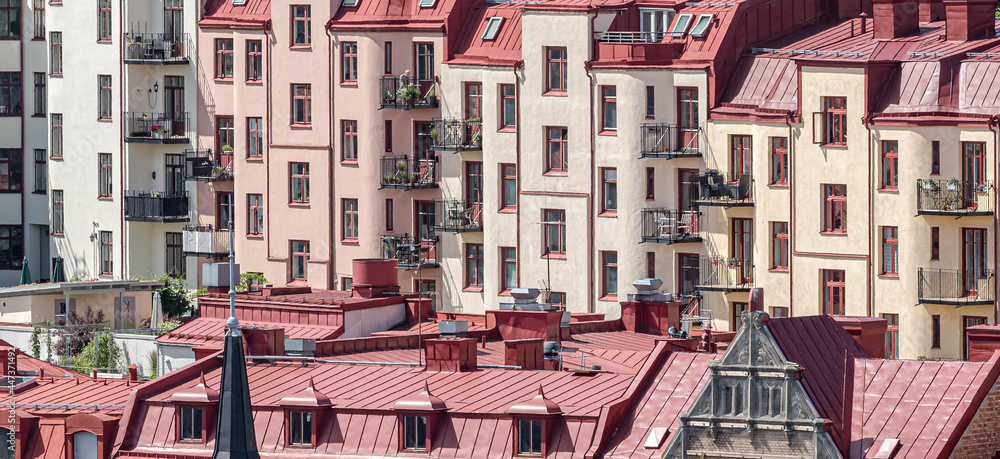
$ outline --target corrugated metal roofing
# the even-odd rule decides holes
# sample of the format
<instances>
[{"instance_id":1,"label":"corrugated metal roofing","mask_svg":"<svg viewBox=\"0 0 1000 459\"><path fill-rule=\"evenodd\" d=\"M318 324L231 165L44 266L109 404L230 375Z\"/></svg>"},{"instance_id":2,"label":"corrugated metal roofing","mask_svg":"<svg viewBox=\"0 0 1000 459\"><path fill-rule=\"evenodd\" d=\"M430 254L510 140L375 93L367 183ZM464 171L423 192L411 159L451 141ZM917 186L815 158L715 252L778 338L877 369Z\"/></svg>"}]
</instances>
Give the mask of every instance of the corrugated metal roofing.
<instances>
[{"instance_id":1,"label":"corrugated metal roofing","mask_svg":"<svg viewBox=\"0 0 1000 459\"><path fill-rule=\"evenodd\" d=\"M128 382L122 379L60 378L50 378L46 377L36 381L38 385L18 393L16 397L16 403L21 404L21 408L34 414L43 413L58 413L71 414L77 412L95 412L94 407L82 407L73 405L114 405L118 407L98 407L98 411L116 411L120 413L125 405L132 390L140 386L141 382ZM68 404L68 411L66 406L47 406L39 405L37 409L30 405L35 403L53 405Z\"/></svg>"},{"instance_id":2,"label":"corrugated metal roofing","mask_svg":"<svg viewBox=\"0 0 1000 459\"><path fill-rule=\"evenodd\" d=\"M198 345L221 342L224 333L226 320L222 319L200 317L190 321L156 339L162 343ZM296 323L262 322L241 321L241 327L278 328L283 328L286 336L293 339L306 339L323 340L336 338L343 330L343 326L322 326Z\"/></svg>"},{"instance_id":3,"label":"corrugated metal roofing","mask_svg":"<svg viewBox=\"0 0 1000 459\"><path fill-rule=\"evenodd\" d=\"M728 93L724 100L728 103L740 105L751 105L758 108L781 110L796 110L798 85L797 68L793 60L758 56L744 58L741 63L733 82L729 87Z\"/></svg>"},{"instance_id":4,"label":"corrugated metal roofing","mask_svg":"<svg viewBox=\"0 0 1000 459\"><path fill-rule=\"evenodd\" d=\"M420 0L359 0L357 7L339 7L327 26L331 28L355 28L361 26L371 26L409 28L437 28L443 25L456 0L436 0L433 6L424 8L419 6Z\"/></svg>"},{"instance_id":5,"label":"corrugated metal roofing","mask_svg":"<svg viewBox=\"0 0 1000 459\"><path fill-rule=\"evenodd\" d=\"M203 17L198 23L204 25L242 24L251 23L263 24L270 20L270 0L248 0L242 5L237 5L231 0L206 0Z\"/></svg>"},{"instance_id":6,"label":"corrugated metal roofing","mask_svg":"<svg viewBox=\"0 0 1000 459\"><path fill-rule=\"evenodd\" d=\"M521 18L520 5L510 4L501 4L473 10L465 21L466 25L458 39L454 57L446 62L454 64L512 65L521 59ZM489 17L500 17L504 18L496 35L493 40L483 40L483 36ZM471 27L472 24L479 24L475 27Z\"/></svg>"}]
</instances>

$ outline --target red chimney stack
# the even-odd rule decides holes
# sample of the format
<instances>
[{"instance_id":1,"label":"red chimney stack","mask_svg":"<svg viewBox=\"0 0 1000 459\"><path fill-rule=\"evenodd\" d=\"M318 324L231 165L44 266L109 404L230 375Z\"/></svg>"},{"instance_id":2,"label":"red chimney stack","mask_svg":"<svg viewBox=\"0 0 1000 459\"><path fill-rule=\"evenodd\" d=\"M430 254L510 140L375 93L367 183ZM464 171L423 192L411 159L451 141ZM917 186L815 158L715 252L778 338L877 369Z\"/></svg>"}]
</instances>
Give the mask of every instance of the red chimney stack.
<instances>
[{"instance_id":1,"label":"red chimney stack","mask_svg":"<svg viewBox=\"0 0 1000 459\"><path fill-rule=\"evenodd\" d=\"M918 31L919 27L919 5L917 0L873 0L874 39L892 39L909 35Z\"/></svg>"},{"instance_id":2,"label":"red chimney stack","mask_svg":"<svg viewBox=\"0 0 1000 459\"><path fill-rule=\"evenodd\" d=\"M939 21L945 19L945 9L942 0L919 0L919 22L924 23Z\"/></svg>"},{"instance_id":3,"label":"red chimney stack","mask_svg":"<svg viewBox=\"0 0 1000 459\"><path fill-rule=\"evenodd\" d=\"M995 10L996 2L992 0L944 0L946 27L946 40L951 41L967 41L995 37L995 32Z\"/></svg>"}]
</instances>

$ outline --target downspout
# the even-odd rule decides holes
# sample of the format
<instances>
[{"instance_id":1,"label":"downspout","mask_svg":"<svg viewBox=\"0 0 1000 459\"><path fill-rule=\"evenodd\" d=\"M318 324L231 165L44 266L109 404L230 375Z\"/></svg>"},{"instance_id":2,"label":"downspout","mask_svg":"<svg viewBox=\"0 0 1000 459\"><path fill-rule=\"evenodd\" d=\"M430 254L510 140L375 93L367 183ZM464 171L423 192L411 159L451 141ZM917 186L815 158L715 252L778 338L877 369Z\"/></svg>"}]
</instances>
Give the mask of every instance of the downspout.
<instances>
[{"instance_id":1,"label":"downspout","mask_svg":"<svg viewBox=\"0 0 1000 459\"><path fill-rule=\"evenodd\" d=\"M874 206L873 208L875 191L872 187L873 173L873 163L875 159L872 156L872 143L873 139L871 129L871 115L869 114L861 119L868 133L868 175L869 214L868 237L867 270L867 317L873 317L873 278L874 274L873 269L873 244Z\"/></svg>"},{"instance_id":2,"label":"downspout","mask_svg":"<svg viewBox=\"0 0 1000 459\"><path fill-rule=\"evenodd\" d=\"M267 53L267 76L265 96L267 123L266 129L267 135L267 144L265 147L265 159L264 163L265 167L265 196L270 197L270 166L271 162L270 151L270 146L273 142L273 112L271 104L272 90L272 71L273 65L272 56L272 52L273 47L269 46ZM265 201L265 226L266 256L265 260L272 259L271 244L272 235L270 229L270 212L272 203L269 199ZM265 22L263 26L264 37L270 42L272 37L268 37L268 22Z\"/></svg>"},{"instance_id":3,"label":"downspout","mask_svg":"<svg viewBox=\"0 0 1000 459\"><path fill-rule=\"evenodd\" d=\"M118 61L120 70L119 81L119 101L121 118L119 138L120 166L120 183L118 187L119 199L119 217L121 236L121 262L120 267L123 280L126 278L126 256L128 241L126 234L126 228L124 211L125 181L126 157L128 152L124 143L124 124L126 123L125 100L128 96L129 92L125 90L125 83L126 67L123 60L123 46L119 46L119 57ZM119 30L124 38L124 18L126 14L124 10L128 2L122 2L123 8L119 16ZM95 272L100 273L100 259L96 258L99 264L95 266ZM97 236L99 241L100 233L98 232ZM100 250L95 247L95 251Z\"/></svg>"},{"instance_id":4,"label":"downspout","mask_svg":"<svg viewBox=\"0 0 1000 459\"><path fill-rule=\"evenodd\" d=\"M26 215L25 216L26 206L25 202L28 195L26 191L27 186L24 179L25 175L25 148L26 133L25 118L28 108L24 102L26 100L25 93L26 79L23 75L25 74L24 39L22 36L19 41L20 51L20 73L22 74L21 83L22 106L21 115L19 118L21 131L21 178L20 207L22 247L22 254L27 258L25 248L29 245L27 244ZM21 12L22 17L18 19L19 24L23 24L24 8ZM39 273L41 272L41 266L38 267ZM42 264L40 259L39 264ZM24 28L22 26L22 33Z\"/></svg>"},{"instance_id":5,"label":"downspout","mask_svg":"<svg viewBox=\"0 0 1000 459\"><path fill-rule=\"evenodd\" d=\"M595 279L595 240L596 224L594 214L594 198L596 191L595 181L596 177L595 137L594 94L595 87L591 70L591 64L595 54L595 41L593 37L598 8L592 8L590 31L590 54L584 64L584 70L589 80L588 95L589 102L590 158L590 190L586 199L587 203L588 257L587 263L588 269L588 275L587 279L589 284L587 304L589 313L594 313L596 309L594 289L596 284Z\"/></svg>"},{"instance_id":6,"label":"downspout","mask_svg":"<svg viewBox=\"0 0 1000 459\"><path fill-rule=\"evenodd\" d=\"M998 149L1000 145L998 141L998 135L1000 135L994 128L1000 121L1000 116L994 114L988 122L988 126L993 134L994 140L993 171L997 169ZM998 246L998 223L996 218L993 218L994 260L994 276L997 271L997 253L996 249ZM994 325L1000 320L1000 313L997 308L996 302L994 302ZM994 212L998 207L998 198L996 190L994 188L994 199L993 206ZM997 291L996 282L994 282L994 298L997 298ZM995 178L993 183L996 183Z\"/></svg>"},{"instance_id":7,"label":"downspout","mask_svg":"<svg viewBox=\"0 0 1000 459\"><path fill-rule=\"evenodd\" d=\"M335 289L337 276L335 258L334 260L336 234L335 233L334 198L335 200L334 185L334 167L333 146L334 142L333 135L335 119L334 116L334 102L333 93L334 87L332 65L333 38L329 27L325 27L328 38L328 45L331 49L326 53L328 58L328 80L330 88L328 101L330 105L329 111L330 118L327 124L329 127L328 144L328 168L329 186L327 187L329 191L329 209L328 213L329 217L329 242L328 240L329 251L327 263L328 264L327 289Z\"/></svg>"},{"instance_id":8,"label":"downspout","mask_svg":"<svg viewBox=\"0 0 1000 459\"><path fill-rule=\"evenodd\" d=\"M521 215L522 209L520 200L521 192L521 145L520 141L521 135L520 99L520 86L518 80L518 68L523 66L523 61L520 60L514 63L512 70L515 78L514 82L515 96L515 140L516 178L515 182L516 188L516 197L515 203L517 211L515 213L516 242L515 246L516 272L516 280L519 287L522 285L521 280L521 235ZM548 284L545 301L548 302L551 294L552 286Z\"/></svg>"},{"instance_id":9,"label":"downspout","mask_svg":"<svg viewBox=\"0 0 1000 459\"><path fill-rule=\"evenodd\" d=\"M789 284L788 288L789 296L788 308L790 317L794 317L793 310L793 292L794 284L793 280L794 272L792 268L794 256L791 254L795 253L794 246L797 238L790 237L795 234L793 227L795 221L794 216L794 192L795 188L793 185L794 176L792 167L795 155L793 153L793 129L791 119L793 111L790 111L785 114L786 124L788 127L788 139L787 143L788 153L788 163L786 172L789 190L789 220L788 227L790 243L788 258L788 264Z\"/></svg>"}]
</instances>

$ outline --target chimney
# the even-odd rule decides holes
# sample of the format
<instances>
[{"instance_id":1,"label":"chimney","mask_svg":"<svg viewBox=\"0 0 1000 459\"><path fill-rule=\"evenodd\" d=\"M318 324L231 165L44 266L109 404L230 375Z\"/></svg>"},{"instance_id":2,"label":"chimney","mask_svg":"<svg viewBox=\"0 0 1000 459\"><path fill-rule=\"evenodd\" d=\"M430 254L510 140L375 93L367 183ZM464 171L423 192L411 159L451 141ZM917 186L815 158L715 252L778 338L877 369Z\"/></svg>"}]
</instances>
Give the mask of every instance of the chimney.
<instances>
[{"instance_id":1,"label":"chimney","mask_svg":"<svg viewBox=\"0 0 1000 459\"><path fill-rule=\"evenodd\" d=\"M919 0L919 22L922 23L936 22L945 19L945 8L942 0Z\"/></svg>"},{"instance_id":2,"label":"chimney","mask_svg":"<svg viewBox=\"0 0 1000 459\"><path fill-rule=\"evenodd\" d=\"M672 294L663 293L658 290L663 283L660 279L649 278L635 280L633 284L637 292L627 296L627 301L622 303L622 320L626 329L630 331L665 336L671 336L671 329L674 329L675 335L681 328L681 313L684 307L680 301L675 301Z\"/></svg>"},{"instance_id":3,"label":"chimney","mask_svg":"<svg viewBox=\"0 0 1000 459\"><path fill-rule=\"evenodd\" d=\"M995 37L995 2L991 0L944 0L946 28L946 40L951 41L968 41Z\"/></svg>"},{"instance_id":4,"label":"chimney","mask_svg":"<svg viewBox=\"0 0 1000 459\"><path fill-rule=\"evenodd\" d=\"M381 297L388 293L399 292L397 267L398 259L355 259L352 263L352 293L354 297L370 298Z\"/></svg>"},{"instance_id":5,"label":"chimney","mask_svg":"<svg viewBox=\"0 0 1000 459\"><path fill-rule=\"evenodd\" d=\"M477 355L476 340L471 338L439 338L435 339L425 339L424 348L426 359L426 371L459 372L473 371L477 370Z\"/></svg>"},{"instance_id":6,"label":"chimney","mask_svg":"<svg viewBox=\"0 0 1000 459\"><path fill-rule=\"evenodd\" d=\"M537 370L542 369L543 355L543 339L521 339L504 341L505 349L505 365L518 366L523 370Z\"/></svg>"},{"instance_id":7,"label":"chimney","mask_svg":"<svg viewBox=\"0 0 1000 459\"><path fill-rule=\"evenodd\" d=\"M995 351L1000 350L1000 326L994 325L978 325L966 327L966 336L968 340L968 347L969 361L976 361L983 362L987 361L991 358Z\"/></svg>"},{"instance_id":8,"label":"chimney","mask_svg":"<svg viewBox=\"0 0 1000 459\"><path fill-rule=\"evenodd\" d=\"M885 40L907 36L918 31L919 25L919 5L917 0L873 0L874 39Z\"/></svg>"},{"instance_id":9,"label":"chimney","mask_svg":"<svg viewBox=\"0 0 1000 459\"><path fill-rule=\"evenodd\" d=\"M857 317L833 316L831 317L839 324L874 358L885 358L885 336L887 328L887 320L882 318L866 317Z\"/></svg>"},{"instance_id":10,"label":"chimney","mask_svg":"<svg viewBox=\"0 0 1000 459\"><path fill-rule=\"evenodd\" d=\"M0 358L0 370L2 370L0 377L13 377L17 375L17 349L13 347L5 347L0 347L3 355Z\"/></svg>"},{"instance_id":11,"label":"chimney","mask_svg":"<svg viewBox=\"0 0 1000 459\"><path fill-rule=\"evenodd\" d=\"M138 381L137 366L134 364L132 364L128 366L128 381L132 381L133 382Z\"/></svg>"}]
</instances>

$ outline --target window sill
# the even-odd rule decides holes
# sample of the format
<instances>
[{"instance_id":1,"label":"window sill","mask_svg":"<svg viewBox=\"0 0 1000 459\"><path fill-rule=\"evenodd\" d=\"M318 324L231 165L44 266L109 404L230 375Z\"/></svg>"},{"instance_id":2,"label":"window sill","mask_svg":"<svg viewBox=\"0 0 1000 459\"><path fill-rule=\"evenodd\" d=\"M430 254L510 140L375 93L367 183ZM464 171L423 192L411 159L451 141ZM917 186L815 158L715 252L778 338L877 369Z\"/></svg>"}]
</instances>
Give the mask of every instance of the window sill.
<instances>
[{"instance_id":1,"label":"window sill","mask_svg":"<svg viewBox=\"0 0 1000 459\"><path fill-rule=\"evenodd\" d=\"M341 239L341 243L343 244L358 245L359 243L359 239L355 237L353 238L345 238Z\"/></svg>"},{"instance_id":2,"label":"window sill","mask_svg":"<svg viewBox=\"0 0 1000 459\"><path fill-rule=\"evenodd\" d=\"M62 156L50 156L49 159L52 160L60 160L60 161L64 159L64 157Z\"/></svg>"},{"instance_id":3,"label":"window sill","mask_svg":"<svg viewBox=\"0 0 1000 459\"><path fill-rule=\"evenodd\" d=\"M342 159L340 162L341 165L348 166L358 166L358 160L356 159Z\"/></svg>"},{"instance_id":4,"label":"window sill","mask_svg":"<svg viewBox=\"0 0 1000 459\"><path fill-rule=\"evenodd\" d=\"M789 268L785 267L776 267L769 269L768 272L782 273L786 273L789 272Z\"/></svg>"},{"instance_id":5,"label":"window sill","mask_svg":"<svg viewBox=\"0 0 1000 459\"><path fill-rule=\"evenodd\" d=\"M251 233L244 236L248 239L255 240L264 240L264 236L263 233Z\"/></svg>"},{"instance_id":6,"label":"window sill","mask_svg":"<svg viewBox=\"0 0 1000 459\"><path fill-rule=\"evenodd\" d=\"M61 73L52 73L48 75L51 77L62 78L63 76L63 74Z\"/></svg>"},{"instance_id":7,"label":"window sill","mask_svg":"<svg viewBox=\"0 0 1000 459\"><path fill-rule=\"evenodd\" d=\"M466 287L462 289L462 292L467 292L480 293L484 291L483 286L479 285L481 286L472 286Z\"/></svg>"},{"instance_id":8,"label":"window sill","mask_svg":"<svg viewBox=\"0 0 1000 459\"><path fill-rule=\"evenodd\" d=\"M567 91L565 90L549 90L547 91L542 93L542 96L561 97L566 97L567 95Z\"/></svg>"},{"instance_id":9,"label":"window sill","mask_svg":"<svg viewBox=\"0 0 1000 459\"><path fill-rule=\"evenodd\" d=\"M65 235L65 233L61 231L57 231L59 232L53 232L49 235L56 237L61 237Z\"/></svg>"},{"instance_id":10,"label":"window sill","mask_svg":"<svg viewBox=\"0 0 1000 459\"><path fill-rule=\"evenodd\" d=\"M349 80L345 81L342 81L340 84L341 87L357 88L358 86L358 81L354 80Z\"/></svg>"},{"instance_id":11,"label":"window sill","mask_svg":"<svg viewBox=\"0 0 1000 459\"><path fill-rule=\"evenodd\" d=\"M787 182L776 182L768 184L768 187L775 188L789 188L789 186Z\"/></svg>"},{"instance_id":12,"label":"window sill","mask_svg":"<svg viewBox=\"0 0 1000 459\"><path fill-rule=\"evenodd\" d=\"M291 123L289 128L298 129L311 129L311 123Z\"/></svg>"},{"instance_id":13,"label":"window sill","mask_svg":"<svg viewBox=\"0 0 1000 459\"><path fill-rule=\"evenodd\" d=\"M653 120L655 119L655 115L647 115L645 118L645 120Z\"/></svg>"},{"instance_id":14,"label":"window sill","mask_svg":"<svg viewBox=\"0 0 1000 459\"><path fill-rule=\"evenodd\" d=\"M36 37L38 36L31 38L31 41L45 41L45 38L43 37Z\"/></svg>"},{"instance_id":15,"label":"window sill","mask_svg":"<svg viewBox=\"0 0 1000 459\"><path fill-rule=\"evenodd\" d=\"M42 114L36 113L30 116L33 118L46 118L47 116L46 114Z\"/></svg>"},{"instance_id":16,"label":"window sill","mask_svg":"<svg viewBox=\"0 0 1000 459\"><path fill-rule=\"evenodd\" d=\"M568 176L568 171L564 170L550 170L543 173L544 176L559 177L564 177Z\"/></svg>"},{"instance_id":17,"label":"window sill","mask_svg":"<svg viewBox=\"0 0 1000 459\"><path fill-rule=\"evenodd\" d=\"M251 162L263 163L263 157L256 156L246 157L246 161Z\"/></svg>"},{"instance_id":18,"label":"window sill","mask_svg":"<svg viewBox=\"0 0 1000 459\"><path fill-rule=\"evenodd\" d=\"M565 253L546 253L548 254L544 254L540 257L543 259L565 259L567 258Z\"/></svg>"},{"instance_id":19,"label":"window sill","mask_svg":"<svg viewBox=\"0 0 1000 459\"><path fill-rule=\"evenodd\" d=\"M311 44L294 44L290 46L289 47L290 50L311 50L312 48Z\"/></svg>"},{"instance_id":20,"label":"window sill","mask_svg":"<svg viewBox=\"0 0 1000 459\"><path fill-rule=\"evenodd\" d=\"M262 85L263 83L262 79L249 79L244 81L247 84L258 85Z\"/></svg>"},{"instance_id":21,"label":"window sill","mask_svg":"<svg viewBox=\"0 0 1000 459\"><path fill-rule=\"evenodd\" d=\"M97 122L108 123L113 122L113 119L111 118L99 118L96 120Z\"/></svg>"},{"instance_id":22,"label":"window sill","mask_svg":"<svg viewBox=\"0 0 1000 459\"><path fill-rule=\"evenodd\" d=\"M846 149L848 147L846 143L823 143L825 144L820 144L820 147L825 148L844 148Z\"/></svg>"},{"instance_id":23,"label":"window sill","mask_svg":"<svg viewBox=\"0 0 1000 459\"><path fill-rule=\"evenodd\" d=\"M601 297L597 300L602 301L611 301L616 302L619 300L617 294L610 294Z\"/></svg>"},{"instance_id":24,"label":"window sill","mask_svg":"<svg viewBox=\"0 0 1000 459\"><path fill-rule=\"evenodd\" d=\"M114 200L115 199L111 196L99 196L96 198L100 201L107 201L109 202Z\"/></svg>"},{"instance_id":25,"label":"window sill","mask_svg":"<svg viewBox=\"0 0 1000 459\"><path fill-rule=\"evenodd\" d=\"M505 207L498 210L498 213L513 214L517 213L517 208L515 207Z\"/></svg>"},{"instance_id":26,"label":"window sill","mask_svg":"<svg viewBox=\"0 0 1000 459\"><path fill-rule=\"evenodd\" d=\"M879 278L894 279L898 279L900 274L896 273L883 273L878 275Z\"/></svg>"},{"instance_id":27,"label":"window sill","mask_svg":"<svg viewBox=\"0 0 1000 459\"><path fill-rule=\"evenodd\" d=\"M848 231L844 230L838 230L836 231L821 231L820 234L823 235L845 236L846 236Z\"/></svg>"},{"instance_id":28,"label":"window sill","mask_svg":"<svg viewBox=\"0 0 1000 459\"><path fill-rule=\"evenodd\" d=\"M220 83L232 83L234 82L234 78L230 76L231 77L220 77L216 76L214 79L215 82Z\"/></svg>"},{"instance_id":29,"label":"window sill","mask_svg":"<svg viewBox=\"0 0 1000 459\"><path fill-rule=\"evenodd\" d=\"M307 279L292 279L286 283L286 286L293 287L303 287L308 286L308 282Z\"/></svg>"},{"instance_id":30,"label":"window sill","mask_svg":"<svg viewBox=\"0 0 1000 459\"><path fill-rule=\"evenodd\" d=\"M287 205L290 207L303 208L309 208L311 203L307 202L291 202Z\"/></svg>"},{"instance_id":31,"label":"window sill","mask_svg":"<svg viewBox=\"0 0 1000 459\"><path fill-rule=\"evenodd\" d=\"M876 191L883 192L888 192L897 193L899 192L898 187L882 187L884 188L880 188Z\"/></svg>"},{"instance_id":32,"label":"window sill","mask_svg":"<svg viewBox=\"0 0 1000 459\"><path fill-rule=\"evenodd\" d=\"M601 130L598 134L598 136L617 136L617 130L615 129L603 129L605 130Z\"/></svg>"},{"instance_id":33,"label":"window sill","mask_svg":"<svg viewBox=\"0 0 1000 459\"><path fill-rule=\"evenodd\" d=\"M503 296L508 297L512 296L511 294L511 290L513 289L504 289L498 293L499 296Z\"/></svg>"},{"instance_id":34,"label":"window sill","mask_svg":"<svg viewBox=\"0 0 1000 459\"><path fill-rule=\"evenodd\" d=\"M617 211L615 210L607 210L598 214L598 217L611 218L617 218Z\"/></svg>"},{"instance_id":35,"label":"window sill","mask_svg":"<svg viewBox=\"0 0 1000 459\"><path fill-rule=\"evenodd\" d=\"M503 126L496 131L499 133L515 133L516 131L516 126Z\"/></svg>"},{"instance_id":36,"label":"window sill","mask_svg":"<svg viewBox=\"0 0 1000 459\"><path fill-rule=\"evenodd\" d=\"M653 197L646 197L645 200L647 202L651 202L655 201L655 198Z\"/></svg>"},{"instance_id":37,"label":"window sill","mask_svg":"<svg viewBox=\"0 0 1000 459\"><path fill-rule=\"evenodd\" d=\"M98 38L97 43L102 44L113 44L112 39L108 38L106 39L99 39Z\"/></svg>"},{"instance_id":38,"label":"window sill","mask_svg":"<svg viewBox=\"0 0 1000 459\"><path fill-rule=\"evenodd\" d=\"M932 172L928 175L932 175L935 176L940 175L940 172Z\"/></svg>"}]
</instances>

